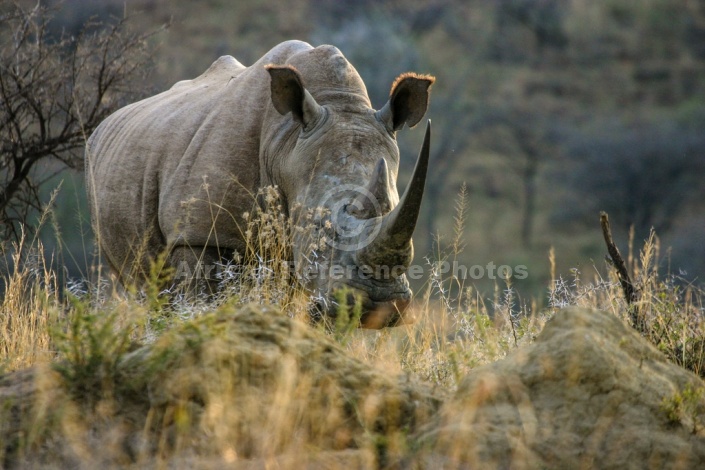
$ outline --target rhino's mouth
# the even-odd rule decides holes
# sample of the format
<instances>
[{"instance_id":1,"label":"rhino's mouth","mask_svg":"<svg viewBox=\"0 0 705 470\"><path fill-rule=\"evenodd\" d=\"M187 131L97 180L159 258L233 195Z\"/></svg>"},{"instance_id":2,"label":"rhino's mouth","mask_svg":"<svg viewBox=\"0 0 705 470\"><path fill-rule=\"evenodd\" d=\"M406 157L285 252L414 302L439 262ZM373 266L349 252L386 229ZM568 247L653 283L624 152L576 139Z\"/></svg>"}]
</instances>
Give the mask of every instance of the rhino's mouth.
<instances>
[{"instance_id":1,"label":"rhino's mouth","mask_svg":"<svg viewBox=\"0 0 705 470\"><path fill-rule=\"evenodd\" d=\"M329 295L317 301L312 310L312 318L319 318L325 315L335 319L341 307L340 295L335 295L341 290L345 291L344 303L347 311L351 311L356 305L361 304L362 314L360 320L360 326L364 328L377 329L399 325L405 323L405 313L411 301L412 292L405 279L397 279L393 282L351 282L338 284L332 288Z\"/></svg>"},{"instance_id":2,"label":"rhino's mouth","mask_svg":"<svg viewBox=\"0 0 705 470\"><path fill-rule=\"evenodd\" d=\"M382 300L376 300L368 298L363 304L363 314L360 320L360 325L364 328L379 329L384 327L395 326L405 323L405 312L410 303L412 292L409 290L405 292L396 294L392 297Z\"/></svg>"}]
</instances>

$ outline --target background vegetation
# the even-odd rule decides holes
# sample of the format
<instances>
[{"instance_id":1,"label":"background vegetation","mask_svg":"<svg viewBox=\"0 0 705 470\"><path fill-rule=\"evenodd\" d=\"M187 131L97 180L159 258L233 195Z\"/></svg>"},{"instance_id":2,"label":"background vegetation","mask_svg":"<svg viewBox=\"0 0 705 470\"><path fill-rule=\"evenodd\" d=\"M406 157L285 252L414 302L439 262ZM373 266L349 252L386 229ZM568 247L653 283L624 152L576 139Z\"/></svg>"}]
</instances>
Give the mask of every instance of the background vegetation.
<instances>
[{"instance_id":1,"label":"background vegetation","mask_svg":"<svg viewBox=\"0 0 705 470\"><path fill-rule=\"evenodd\" d=\"M228 53L248 65L277 43L290 38L337 45L362 74L375 107L385 102L391 81L407 69L437 75L429 114L436 128L431 172L421 221L415 237L418 263L433 252L435 238L448 239L453 222L452 200L466 183L469 204L463 264L527 264L529 276L515 286L529 297L541 297L549 275L547 259L548 248L555 247L559 273L600 259L604 251L598 228L598 210L610 212L617 243L626 244L629 227L634 227L634 239L643 241L654 226L663 246L660 262L687 279L695 279L705 268L705 210L705 5L701 2L650 0L635 2L604 0L390 1L297 0L284 8L276 1L236 1L173 2L156 0L71 0L58 4L47 38L52 41L61 34L80 37L86 23L98 20L111 24L128 14L131 32L142 36L171 22L171 29L146 43L155 50L151 79L131 88L132 98L165 89L178 80L197 76L219 56ZM55 202L70 272L77 277L90 263L92 251L80 173L64 172L44 185L44 203L59 180L66 180ZM407 131L400 136L403 155L401 185L411 168L420 138L419 132ZM42 161L35 179L55 173L56 165ZM482 291L491 291L494 283L486 279L475 282ZM56 248L51 236L44 240L48 248ZM3 179L13 167L2 166Z\"/></svg>"}]
</instances>

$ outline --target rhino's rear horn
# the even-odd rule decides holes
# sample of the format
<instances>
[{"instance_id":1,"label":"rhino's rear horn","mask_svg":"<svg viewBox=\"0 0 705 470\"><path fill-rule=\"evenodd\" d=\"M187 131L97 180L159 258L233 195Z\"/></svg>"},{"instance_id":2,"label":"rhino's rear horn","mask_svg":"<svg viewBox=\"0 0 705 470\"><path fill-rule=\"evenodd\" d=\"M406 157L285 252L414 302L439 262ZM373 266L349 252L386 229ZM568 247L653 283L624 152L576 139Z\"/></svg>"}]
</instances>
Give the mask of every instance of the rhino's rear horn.
<instances>
[{"instance_id":1,"label":"rhino's rear horn","mask_svg":"<svg viewBox=\"0 0 705 470\"><path fill-rule=\"evenodd\" d=\"M388 175L388 168L385 158L380 158L376 165L367 187L360 191L349 207L349 213L360 219L368 219L381 216L388 213L391 207L390 194Z\"/></svg>"},{"instance_id":2,"label":"rhino's rear horn","mask_svg":"<svg viewBox=\"0 0 705 470\"><path fill-rule=\"evenodd\" d=\"M382 218L379 234L372 243L363 248L358 258L362 263L377 266L381 265L394 266L398 265L407 266L411 263L413 253L411 239L420 211L429 161L431 129L431 121L429 120L427 126L423 143L412 177L398 205L388 214Z\"/></svg>"}]
</instances>

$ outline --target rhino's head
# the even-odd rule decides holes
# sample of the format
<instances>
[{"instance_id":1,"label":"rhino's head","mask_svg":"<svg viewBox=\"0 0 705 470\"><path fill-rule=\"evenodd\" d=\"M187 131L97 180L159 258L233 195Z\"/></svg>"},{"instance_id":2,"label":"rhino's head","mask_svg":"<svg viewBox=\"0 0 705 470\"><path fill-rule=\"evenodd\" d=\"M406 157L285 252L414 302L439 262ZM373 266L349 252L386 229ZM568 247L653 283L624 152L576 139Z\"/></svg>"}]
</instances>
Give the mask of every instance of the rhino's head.
<instances>
[{"instance_id":1,"label":"rhino's head","mask_svg":"<svg viewBox=\"0 0 705 470\"><path fill-rule=\"evenodd\" d=\"M420 209L429 157L430 121L412 178L402 197L398 195L396 184L399 165L399 154L395 134L405 125L413 128L426 113L433 77L404 74L394 82L389 100L378 112L371 108L363 84L360 89L335 89L322 93L318 90L320 104L305 86L301 75L295 68L287 66L267 66L271 79L272 104L282 116L290 114L294 124L287 132L298 132L297 139L281 139L291 147L282 149L280 160L272 163L279 173L276 178L296 226L303 227L294 230L293 245L297 274L319 299L317 307L320 313L335 315L341 296L335 292L344 288L348 293L344 301L350 304L361 300L363 308L362 327L377 328L399 324L412 296L406 274L413 257L412 236Z\"/></svg>"}]
</instances>

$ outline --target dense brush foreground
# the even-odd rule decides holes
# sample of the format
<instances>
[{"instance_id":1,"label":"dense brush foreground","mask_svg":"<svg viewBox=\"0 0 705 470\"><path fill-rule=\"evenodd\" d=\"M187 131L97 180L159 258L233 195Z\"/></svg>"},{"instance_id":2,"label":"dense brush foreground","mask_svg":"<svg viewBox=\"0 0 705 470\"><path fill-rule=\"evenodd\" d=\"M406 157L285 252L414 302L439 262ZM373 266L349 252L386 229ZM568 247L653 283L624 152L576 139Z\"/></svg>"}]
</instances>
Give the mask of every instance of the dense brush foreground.
<instances>
[{"instance_id":1,"label":"dense brush foreground","mask_svg":"<svg viewBox=\"0 0 705 470\"><path fill-rule=\"evenodd\" d=\"M0 457L4 468L144 468L457 468L484 464L528 468L565 465L560 443L565 435L579 462L604 468L640 457L619 455L601 441L618 443L614 429L639 433L644 426L663 425L667 431L647 435L646 456L657 466L670 458L684 469L705 457L705 389L699 377L705 376L705 332L702 291L660 276L654 260L658 258L658 240L652 235L631 265L639 299L628 306L616 278L574 271L569 279L554 276L546 309L519 303L510 283L498 287L490 301L459 280L434 271L412 305L416 323L378 332L356 330L354 308L326 326L308 323L306 294L276 273L277 257L286 256L273 229L271 245L257 247L268 255L230 275L224 269L222 296L208 301L190 301L165 291L165 271L158 259L145 288L115 289L105 278L62 286L55 268L37 242L6 247L7 269L0 315ZM603 410L586 438L570 426L586 417L567 418L545 403L580 403L580 394L608 397L589 405ZM628 404L647 420L633 427L619 413ZM508 416L483 414L504 409L504 399L519 411ZM542 421L562 423L553 437L547 436ZM638 317L644 331L638 335L629 323ZM603 375L615 375L607 390L601 390ZM457 242L442 259L452 259L461 245ZM583 307L568 315L563 307ZM640 446L621 446L639 453Z\"/></svg>"}]
</instances>

